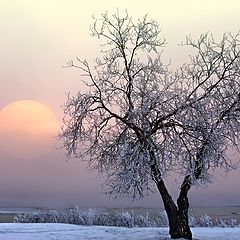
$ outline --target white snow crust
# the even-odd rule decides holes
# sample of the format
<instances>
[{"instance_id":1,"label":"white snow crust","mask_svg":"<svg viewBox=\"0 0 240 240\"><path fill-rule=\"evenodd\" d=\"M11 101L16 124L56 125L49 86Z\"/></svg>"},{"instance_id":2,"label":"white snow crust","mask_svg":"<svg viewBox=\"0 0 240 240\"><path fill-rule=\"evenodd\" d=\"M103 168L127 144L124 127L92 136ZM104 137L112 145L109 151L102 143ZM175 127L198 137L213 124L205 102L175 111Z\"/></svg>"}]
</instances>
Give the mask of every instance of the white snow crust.
<instances>
[{"instance_id":1,"label":"white snow crust","mask_svg":"<svg viewBox=\"0 0 240 240\"><path fill-rule=\"evenodd\" d=\"M163 240L170 239L167 228L130 228L116 227L94 226L85 226L65 224L53 223L0 223L0 239L3 240ZM199 240L218 240L222 239L227 240L240 240L240 228L192 228L193 238Z\"/></svg>"}]
</instances>

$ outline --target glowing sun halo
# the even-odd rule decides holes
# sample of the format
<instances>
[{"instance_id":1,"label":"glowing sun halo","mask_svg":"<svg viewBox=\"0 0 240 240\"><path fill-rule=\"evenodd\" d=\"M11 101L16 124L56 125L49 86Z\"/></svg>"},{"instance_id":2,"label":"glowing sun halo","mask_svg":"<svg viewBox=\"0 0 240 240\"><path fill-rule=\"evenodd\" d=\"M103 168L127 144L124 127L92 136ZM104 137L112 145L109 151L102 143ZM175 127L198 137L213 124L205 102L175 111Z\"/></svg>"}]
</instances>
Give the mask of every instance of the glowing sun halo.
<instances>
[{"instance_id":1,"label":"glowing sun halo","mask_svg":"<svg viewBox=\"0 0 240 240\"><path fill-rule=\"evenodd\" d=\"M51 109L46 105L36 101L28 100L20 100L9 104L3 108L0 112L0 137L1 149L7 153L15 157L26 157L26 155L33 157L38 156L43 150L47 146L44 146L49 139L56 135L59 130L59 124L57 119L55 115Z\"/></svg>"},{"instance_id":2,"label":"glowing sun halo","mask_svg":"<svg viewBox=\"0 0 240 240\"><path fill-rule=\"evenodd\" d=\"M9 131L22 132L36 134L49 134L56 133L59 127L56 117L49 107L39 102L34 101L30 100L21 100L12 103L3 108L0 114L0 125L2 129Z\"/></svg>"}]
</instances>

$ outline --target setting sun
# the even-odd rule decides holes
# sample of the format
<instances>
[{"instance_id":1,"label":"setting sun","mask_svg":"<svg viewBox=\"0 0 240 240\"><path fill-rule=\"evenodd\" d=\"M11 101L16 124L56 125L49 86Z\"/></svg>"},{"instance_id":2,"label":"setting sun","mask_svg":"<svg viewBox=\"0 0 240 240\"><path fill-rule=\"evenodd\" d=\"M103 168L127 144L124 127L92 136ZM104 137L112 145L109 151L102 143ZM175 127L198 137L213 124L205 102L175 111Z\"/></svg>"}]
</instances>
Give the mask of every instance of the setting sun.
<instances>
[{"instance_id":1,"label":"setting sun","mask_svg":"<svg viewBox=\"0 0 240 240\"><path fill-rule=\"evenodd\" d=\"M3 108L0 112L0 132L1 134L0 139L2 151L3 151L9 155L19 158L23 158L36 157L41 153L45 151L46 147L55 135L56 136L59 129L59 124L55 115L51 109L47 106L39 102L30 100L19 100L8 105Z\"/></svg>"},{"instance_id":2,"label":"setting sun","mask_svg":"<svg viewBox=\"0 0 240 240\"><path fill-rule=\"evenodd\" d=\"M59 128L59 124L56 117L50 108L43 104L42 103L30 100L20 100L10 104L3 108L0 114L0 127L1 131L29 133L30 134L38 134L42 135L49 134L56 134Z\"/></svg>"}]
</instances>

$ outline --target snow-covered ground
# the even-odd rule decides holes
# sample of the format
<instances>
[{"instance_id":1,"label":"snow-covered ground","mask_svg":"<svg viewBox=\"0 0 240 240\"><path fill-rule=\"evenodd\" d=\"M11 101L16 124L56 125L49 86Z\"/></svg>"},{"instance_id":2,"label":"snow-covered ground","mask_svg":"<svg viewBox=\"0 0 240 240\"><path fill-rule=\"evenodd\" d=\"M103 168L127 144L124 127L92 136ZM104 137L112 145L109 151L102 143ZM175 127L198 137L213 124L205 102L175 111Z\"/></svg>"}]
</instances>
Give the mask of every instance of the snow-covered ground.
<instances>
[{"instance_id":1,"label":"snow-covered ground","mask_svg":"<svg viewBox=\"0 0 240 240\"><path fill-rule=\"evenodd\" d=\"M10 223L2 223L0 226L0 239L3 240L94 240L161 240L170 239L168 233L168 228L131 228L113 227L91 226L85 226L65 224L53 224L37 223L33 224L27 223L16 223L18 224ZM203 240L240 240L240 228L193 228L192 230L194 239Z\"/></svg>"}]
</instances>

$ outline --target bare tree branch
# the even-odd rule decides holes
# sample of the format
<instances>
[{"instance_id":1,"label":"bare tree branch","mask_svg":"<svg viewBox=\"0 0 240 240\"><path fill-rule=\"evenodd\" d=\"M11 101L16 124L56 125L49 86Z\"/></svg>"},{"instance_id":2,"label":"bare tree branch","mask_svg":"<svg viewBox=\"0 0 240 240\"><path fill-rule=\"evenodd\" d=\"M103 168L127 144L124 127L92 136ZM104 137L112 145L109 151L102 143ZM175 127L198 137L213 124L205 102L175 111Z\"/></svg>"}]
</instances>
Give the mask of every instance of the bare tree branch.
<instances>
[{"instance_id":1,"label":"bare tree branch","mask_svg":"<svg viewBox=\"0 0 240 240\"><path fill-rule=\"evenodd\" d=\"M164 64L161 59L161 49L166 43L165 39L158 38L161 31L158 24L146 16L136 23L126 14L121 18L118 12L114 15L102 14L101 18L96 19L91 29L93 35L104 41L102 55L97 59L95 67L91 68L87 61L77 58L77 64L71 60L67 66L78 68L82 72L83 82L88 88L88 93L79 93L75 96L68 95L67 103L63 106L65 115L63 128L60 136L68 155L88 160L92 168L98 171L105 176L105 191L115 195L130 196L135 199L144 197L156 187L162 197L169 219L171 237L175 238L183 236L192 239L187 218L188 202L187 193L193 185L208 182L211 176L210 171L220 167L227 171L236 167L236 162L232 161L228 155L228 150L231 146L239 153L240 128L240 34L224 34L221 41L217 42L209 33L201 35L196 41L188 37L184 46L194 49L195 53L188 62L173 73L168 68L168 64ZM165 185L165 178L169 172L176 172L182 175L183 179L177 203L173 201Z\"/></svg>"}]
</instances>

